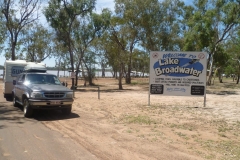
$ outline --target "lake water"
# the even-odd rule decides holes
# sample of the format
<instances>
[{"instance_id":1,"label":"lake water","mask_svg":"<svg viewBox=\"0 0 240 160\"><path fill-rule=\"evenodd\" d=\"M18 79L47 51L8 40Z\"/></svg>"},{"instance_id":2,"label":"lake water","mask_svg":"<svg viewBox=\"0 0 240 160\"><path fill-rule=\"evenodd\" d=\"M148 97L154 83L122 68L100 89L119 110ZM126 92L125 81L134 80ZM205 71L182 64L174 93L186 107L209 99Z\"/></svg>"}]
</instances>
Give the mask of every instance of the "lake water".
<instances>
[{"instance_id":1,"label":"lake water","mask_svg":"<svg viewBox=\"0 0 240 160\"><path fill-rule=\"evenodd\" d=\"M71 72L65 71L59 71L59 78L60 77L70 77L71 76ZM57 70L49 70L46 72L57 75L58 70L57 72ZM105 77L111 77L114 75L110 72L105 72ZM94 74L96 74L96 77L101 77L102 73L101 71L98 71ZM2 78L3 71L4 70L0 69L0 78ZM81 76L81 72L79 75Z\"/></svg>"}]
</instances>

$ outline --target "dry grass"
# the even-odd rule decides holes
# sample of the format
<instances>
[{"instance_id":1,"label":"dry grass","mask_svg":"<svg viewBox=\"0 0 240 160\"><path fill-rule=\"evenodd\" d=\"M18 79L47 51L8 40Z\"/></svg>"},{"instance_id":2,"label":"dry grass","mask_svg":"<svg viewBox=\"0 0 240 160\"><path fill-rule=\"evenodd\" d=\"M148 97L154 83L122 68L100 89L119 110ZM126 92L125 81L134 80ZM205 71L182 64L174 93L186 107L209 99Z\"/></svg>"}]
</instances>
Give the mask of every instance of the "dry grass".
<instances>
[{"instance_id":1,"label":"dry grass","mask_svg":"<svg viewBox=\"0 0 240 160\"><path fill-rule=\"evenodd\" d=\"M117 91L117 79L98 79L94 81L95 84L101 86L102 93L101 97L110 97L107 101L101 100L101 103L84 100L80 103L101 108L102 109L95 112L103 112L111 116L103 120L106 124L106 121L113 128L123 127L122 131L123 137L130 135L153 145L152 150L158 147L158 144L164 143L172 145L175 148L181 148L182 151L196 155L204 159L217 160L225 159L230 160L240 160L240 121L239 117L240 111L239 98L240 85L234 84L237 82L232 82L232 79L223 79L224 83L219 83L215 79L215 84L211 86L207 87L207 107L199 107L200 103L202 105L203 101L197 98L187 97L155 97L151 98L151 106L147 106L146 98L143 101L142 94L147 96L148 88L148 78L134 78L131 85L124 84L124 91ZM80 95L81 99L89 97L86 91L86 95ZM125 101L123 106L121 99ZM79 81L80 84L84 82Z\"/></svg>"}]
</instances>

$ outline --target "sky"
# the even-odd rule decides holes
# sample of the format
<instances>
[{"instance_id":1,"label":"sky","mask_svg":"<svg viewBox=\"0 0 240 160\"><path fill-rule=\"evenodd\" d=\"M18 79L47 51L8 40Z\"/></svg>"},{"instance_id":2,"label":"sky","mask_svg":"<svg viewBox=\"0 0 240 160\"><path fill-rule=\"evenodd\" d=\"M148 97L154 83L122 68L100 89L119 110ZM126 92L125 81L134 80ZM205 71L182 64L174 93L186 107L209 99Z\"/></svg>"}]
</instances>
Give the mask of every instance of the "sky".
<instances>
[{"instance_id":1,"label":"sky","mask_svg":"<svg viewBox=\"0 0 240 160\"><path fill-rule=\"evenodd\" d=\"M114 0L97 0L96 7L96 12L99 13L100 13L103 8L108 8L113 11L114 9ZM47 67L55 67L55 59L51 58L52 59L47 59L42 63L45 63Z\"/></svg>"},{"instance_id":2,"label":"sky","mask_svg":"<svg viewBox=\"0 0 240 160\"><path fill-rule=\"evenodd\" d=\"M96 12L99 13L100 13L103 8L108 8L113 11L114 9L114 0L97 0L96 3ZM55 67L55 59L53 58L49 59L48 57L47 59L42 62L45 63L47 67ZM3 54L2 52L0 55L0 65L2 65L3 67L5 60L6 60L4 55ZM39 21L42 21L42 23L46 23L46 21L44 17L42 15L42 19Z\"/></svg>"},{"instance_id":3,"label":"sky","mask_svg":"<svg viewBox=\"0 0 240 160\"><path fill-rule=\"evenodd\" d=\"M108 8L113 11L114 11L114 0L97 0L96 3L96 12L99 13L100 13L103 8ZM53 58L49 59L48 57L47 59L42 62L45 63L47 67L55 67L55 59ZM5 60L6 60L2 52L0 55L0 65L4 65ZM185 3L186 4L192 3L193 0L183 0ZM40 20L44 23L46 23L46 21L44 17L42 15L42 20Z\"/></svg>"}]
</instances>

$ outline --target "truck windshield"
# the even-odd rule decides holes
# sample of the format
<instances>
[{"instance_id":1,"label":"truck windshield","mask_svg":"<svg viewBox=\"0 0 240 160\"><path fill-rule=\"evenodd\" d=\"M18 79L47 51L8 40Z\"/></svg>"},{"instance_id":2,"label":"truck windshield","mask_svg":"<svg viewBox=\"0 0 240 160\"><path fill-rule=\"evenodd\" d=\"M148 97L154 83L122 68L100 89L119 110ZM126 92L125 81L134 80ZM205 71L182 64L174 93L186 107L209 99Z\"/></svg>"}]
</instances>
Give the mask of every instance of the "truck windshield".
<instances>
[{"instance_id":1,"label":"truck windshield","mask_svg":"<svg viewBox=\"0 0 240 160\"><path fill-rule=\"evenodd\" d=\"M37 74L28 74L26 78L26 82L27 81L31 84L50 84L61 85L61 83L57 77L58 76L53 75L49 75Z\"/></svg>"}]
</instances>

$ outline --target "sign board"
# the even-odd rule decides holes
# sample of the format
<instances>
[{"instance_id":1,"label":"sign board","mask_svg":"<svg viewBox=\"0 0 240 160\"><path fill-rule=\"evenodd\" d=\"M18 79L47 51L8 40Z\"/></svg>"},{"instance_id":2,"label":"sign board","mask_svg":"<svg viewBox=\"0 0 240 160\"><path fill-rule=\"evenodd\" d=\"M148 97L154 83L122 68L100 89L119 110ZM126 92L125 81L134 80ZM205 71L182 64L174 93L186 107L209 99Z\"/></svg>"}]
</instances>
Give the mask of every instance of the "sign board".
<instances>
[{"instance_id":1,"label":"sign board","mask_svg":"<svg viewBox=\"0 0 240 160\"><path fill-rule=\"evenodd\" d=\"M13 77L17 77L18 75L19 74L23 72L24 68L24 66L12 66L11 69L11 76Z\"/></svg>"},{"instance_id":2,"label":"sign board","mask_svg":"<svg viewBox=\"0 0 240 160\"><path fill-rule=\"evenodd\" d=\"M204 52L170 52L151 51L150 54L150 65L149 90L149 94L169 95L176 96L205 96L206 88L207 54Z\"/></svg>"}]
</instances>

